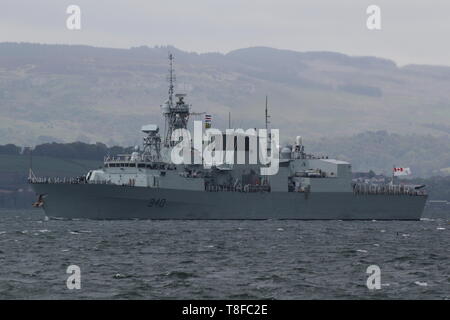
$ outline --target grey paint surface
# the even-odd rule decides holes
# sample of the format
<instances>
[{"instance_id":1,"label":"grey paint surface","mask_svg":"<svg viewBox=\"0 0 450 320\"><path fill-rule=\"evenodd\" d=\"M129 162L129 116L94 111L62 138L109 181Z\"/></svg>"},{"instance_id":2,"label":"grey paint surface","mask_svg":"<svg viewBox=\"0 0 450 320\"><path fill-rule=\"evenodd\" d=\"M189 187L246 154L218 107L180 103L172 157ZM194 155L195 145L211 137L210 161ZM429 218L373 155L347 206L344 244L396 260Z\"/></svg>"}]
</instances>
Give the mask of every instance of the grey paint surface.
<instances>
[{"instance_id":1,"label":"grey paint surface","mask_svg":"<svg viewBox=\"0 0 450 320\"><path fill-rule=\"evenodd\" d=\"M243 192L212 192L126 186L91 184L36 184L31 184L37 194L46 194L44 209L47 216L55 218L124 219L286 219L325 220L329 219L350 220L418 220L422 215L427 196L391 195L355 195L351 192L321 192L308 194L292 192L247 193Z\"/></svg>"}]
</instances>

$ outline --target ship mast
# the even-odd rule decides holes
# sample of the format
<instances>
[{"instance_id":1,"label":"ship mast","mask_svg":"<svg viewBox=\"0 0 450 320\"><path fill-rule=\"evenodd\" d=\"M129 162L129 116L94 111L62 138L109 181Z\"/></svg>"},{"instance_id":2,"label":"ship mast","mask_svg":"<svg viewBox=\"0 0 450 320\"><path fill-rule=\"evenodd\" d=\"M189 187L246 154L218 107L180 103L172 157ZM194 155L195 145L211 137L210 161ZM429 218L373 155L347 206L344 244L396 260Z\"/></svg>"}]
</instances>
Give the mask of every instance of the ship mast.
<instances>
[{"instance_id":1,"label":"ship mast","mask_svg":"<svg viewBox=\"0 0 450 320\"><path fill-rule=\"evenodd\" d=\"M270 123L269 120L270 116L268 114L268 97L266 94L265 107L265 129L268 130L268 124Z\"/></svg>"},{"instance_id":2,"label":"ship mast","mask_svg":"<svg viewBox=\"0 0 450 320\"><path fill-rule=\"evenodd\" d=\"M271 149L271 135L269 132L269 126L270 122L269 120L270 116L268 112L268 97L266 94L265 107L265 127L267 134L267 150L270 151Z\"/></svg>"},{"instance_id":3,"label":"ship mast","mask_svg":"<svg viewBox=\"0 0 450 320\"><path fill-rule=\"evenodd\" d=\"M172 53L169 52L169 75L168 79L169 83L169 88L168 92L169 98L169 104L171 108L173 105L174 85L174 83L176 80L174 72L173 65L174 58L172 54Z\"/></svg>"},{"instance_id":4,"label":"ship mast","mask_svg":"<svg viewBox=\"0 0 450 320\"><path fill-rule=\"evenodd\" d=\"M174 59L173 55L169 52L169 71L168 80L169 84L168 95L168 100L161 106L163 114L165 118L165 128L164 146L169 147L173 146L176 142L171 141L172 134L174 130L179 129L187 129L187 126L190 114L190 105L184 102L184 98L187 94L175 94L175 97L179 99L174 102L174 84L176 80L173 64Z\"/></svg>"},{"instance_id":5,"label":"ship mast","mask_svg":"<svg viewBox=\"0 0 450 320\"><path fill-rule=\"evenodd\" d=\"M269 132L269 126L270 122L269 120L270 116L268 112L268 97L266 94L265 105L265 126L267 137L267 156L270 152L271 154L271 135ZM269 178L268 176L264 176L264 180L265 184L269 184Z\"/></svg>"}]
</instances>

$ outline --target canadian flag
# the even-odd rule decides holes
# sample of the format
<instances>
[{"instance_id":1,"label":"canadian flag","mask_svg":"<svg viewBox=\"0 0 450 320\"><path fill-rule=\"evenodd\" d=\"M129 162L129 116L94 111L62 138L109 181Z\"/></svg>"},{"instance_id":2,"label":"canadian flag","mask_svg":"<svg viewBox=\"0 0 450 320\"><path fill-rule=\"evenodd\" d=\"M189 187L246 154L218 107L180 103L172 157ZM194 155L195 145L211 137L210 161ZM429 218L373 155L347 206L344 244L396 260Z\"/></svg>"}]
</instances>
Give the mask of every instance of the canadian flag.
<instances>
[{"instance_id":1,"label":"canadian flag","mask_svg":"<svg viewBox=\"0 0 450 320\"><path fill-rule=\"evenodd\" d=\"M410 168L396 167L394 167L393 170L393 175L396 176L404 176L412 174Z\"/></svg>"}]
</instances>

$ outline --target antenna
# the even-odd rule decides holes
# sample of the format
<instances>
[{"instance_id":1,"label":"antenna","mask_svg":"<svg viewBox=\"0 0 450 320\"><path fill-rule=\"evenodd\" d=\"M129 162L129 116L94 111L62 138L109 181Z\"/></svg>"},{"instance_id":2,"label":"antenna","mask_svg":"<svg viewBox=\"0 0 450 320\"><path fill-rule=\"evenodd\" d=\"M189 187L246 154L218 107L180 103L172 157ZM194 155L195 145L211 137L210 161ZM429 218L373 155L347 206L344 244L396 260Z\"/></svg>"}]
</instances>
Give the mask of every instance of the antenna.
<instances>
[{"instance_id":1,"label":"antenna","mask_svg":"<svg viewBox=\"0 0 450 320\"><path fill-rule=\"evenodd\" d=\"M269 119L270 117L268 113L268 97L266 94L265 105L265 126L267 137L267 153L271 152L271 135L268 131L268 128L270 123ZM269 184L269 176L265 175L264 178L265 184Z\"/></svg>"},{"instance_id":2,"label":"antenna","mask_svg":"<svg viewBox=\"0 0 450 320\"><path fill-rule=\"evenodd\" d=\"M266 130L268 130L268 126L270 123L269 118L271 117L268 114L268 97L266 94L265 107L265 126Z\"/></svg>"},{"instance_id":3,"label":"antenna","mask_svg":"<svg viewBox=\"0 0 450 320\"><path fill-rule=\"evenodd\" d=\"M33 182L36 178L36 177L33 171L33 157L32 159L33 153L33 147L28 147L29 153L29 176L28 178L30 182Z\"/></svg>"},{"instance_id":4,"label":"antenna","mask_svg":"<svg viewBox=\"0 0 450 320\"><path fill-rule=\"evenodd\" d=\"M176 79L173 67L173 64L174 58L171 52L169 52L169 80L168 78L169 84L169 88L168 92L169 96L169 102L170 106L173 106L174 85Z\"/></svg>"},{"instance_id":5,"label":"antenna","mask_svg":"<svg viewBox=\"0 0 450 320\"><path fill-rule=\"evenodd\" d=\"M228 128L231 129L231 110L229 113L228 126Z\"/></svg>"},{"instance_id":6,"label":"antenna","mask_svg":"<svg viewBox=\"0 0 450 320\"><path fill-rule=\"evenodd\" d=\"M31 146L29 149L30 153L29 161L30 163L29 165L31 172L33 168L33 160L32 156L33 150Z\"/></svg>"}]
</instances>

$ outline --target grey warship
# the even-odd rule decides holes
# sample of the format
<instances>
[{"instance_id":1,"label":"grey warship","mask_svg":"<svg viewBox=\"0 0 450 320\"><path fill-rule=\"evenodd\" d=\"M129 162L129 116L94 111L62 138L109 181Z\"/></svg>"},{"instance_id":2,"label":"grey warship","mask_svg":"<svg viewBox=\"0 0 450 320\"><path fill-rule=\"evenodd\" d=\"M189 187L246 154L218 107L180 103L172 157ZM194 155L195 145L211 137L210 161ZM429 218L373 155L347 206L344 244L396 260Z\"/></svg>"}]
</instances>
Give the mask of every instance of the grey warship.
<instances>
[{"instance_id":1,"label":"grey warship","mask_svg":"<svg viewBox=\"0 0 450 320\"><path fill-rule=\"evenodd\" d=\"M103 168L89 171L86 176L73 178L47 178L35 176L31 169L29 181L39 198L33 206L42 207L49 218L66 219L205 219L245 219L252 220L275 219L312 220L420 220L428 196L423 190L416 187L391 183L380 185L353 182L350 163L306 153L302 138L296 137L292 145L287 145L275 151L279 157L278 173L267 177L260 174L260 164L213 165L197 164L174 164L169 157L174 145L171 137L176 129L187 129L189 119L192 114L191 105L185 102L186 94L174 94L173 56L169 55L170 65L168 99L160 108L165 119L165 128L162 137L158 125L144 125L141 130L144 135L142 148L136 147L132 154L105 156ZM236 150L237 140L243 138L245 142L246 160L248 156L247 144L249 137L234 136L232 146ZM266 103L266 129L268 120ZM230 138L224 135L224 141Z\"/></svg>"}]
</instances>

